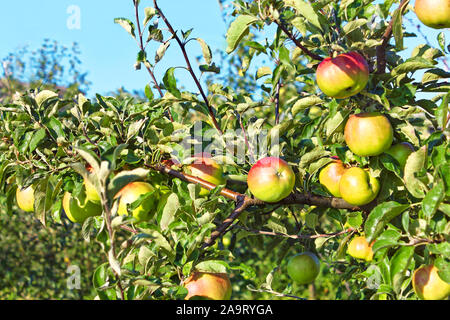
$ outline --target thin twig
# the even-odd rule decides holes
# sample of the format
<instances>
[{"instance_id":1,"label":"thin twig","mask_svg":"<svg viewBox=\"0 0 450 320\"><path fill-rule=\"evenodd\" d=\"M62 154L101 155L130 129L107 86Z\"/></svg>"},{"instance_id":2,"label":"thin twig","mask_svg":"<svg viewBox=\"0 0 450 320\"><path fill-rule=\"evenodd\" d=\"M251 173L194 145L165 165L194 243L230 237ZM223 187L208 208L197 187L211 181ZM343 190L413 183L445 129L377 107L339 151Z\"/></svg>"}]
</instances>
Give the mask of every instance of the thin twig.
<instances>
[{"instance_id":1,"label":"thin twig","mask_svg":"<svg viewBox=\"0 0 450 320\"><path fill-rule=\"evenodd\" d=\"M185 45L178 36L172 26L167 19L161 10L158 6L156 0L153 0L155 8L165 23L169 31L175 39L180 47L187 65L187 70L191 75L195 83L199 90L200 94L202 97L208 110L209 114L214 126L220 134L224 134L220 127L216 119L212 106L211 106L207 97L197 77L194 72L188 56L185 47Z\"/></svg>"}]
</instances>

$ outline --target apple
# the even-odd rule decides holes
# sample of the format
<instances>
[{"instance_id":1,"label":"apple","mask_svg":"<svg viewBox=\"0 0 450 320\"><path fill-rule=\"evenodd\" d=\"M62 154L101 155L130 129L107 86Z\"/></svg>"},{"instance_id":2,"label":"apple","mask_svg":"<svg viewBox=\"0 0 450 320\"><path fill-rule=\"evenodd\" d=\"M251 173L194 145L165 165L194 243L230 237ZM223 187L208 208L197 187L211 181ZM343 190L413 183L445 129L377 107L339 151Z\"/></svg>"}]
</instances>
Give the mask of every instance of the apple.
<instances>
[{"instance_id":1,"label":"apple","mask_svg":"<svg viewBox=\"0 0 450 320\"><path fill-rule=\"evenodd\" d=\"M309 110L308 115L311 119L315 119L321 116L323 113L322 109L318 106L311 106Z\"/></svg>"},{"instance_id":2,"label":"apple","mask_svg":"<svg viewBox=\"0 0 450 320\"><path fill-rule=\"evenodd\" d=\"M247 184L252 194L257 198L265 202L274 203L286 198L293 190L295 182L295 174L287 162L277 157L266 157L261 159L254 164L250 170L247 177Z\"/></svg>"},{"instance_id":3,"label":"apple","mask_svg":"<svg viewBox=\"0 0 450 320\"><path fill-rule=\"evenodd\" d=\"M339 183L341 178L343 174L346 170L345 166L339 158L333 157L334 161L325 166L319 173L319 181L333 196L338 197L342 197L339 189Z\"/></svg>"},{"instance_id":4,"label":"apple","mask_svg":"<svg viewBox=\"0 0 450 320\"><path fill-rule=\"evenodd\" d=\"M26 212L34 212L34 203L35 199L34 194L34 189L32 185L28 186L30 187L24 188L18 186L16 190L16 199L18 207L22 210Z\"/></svg>"},{"instance_id":5,"label":"apple","mask_svg":"<svg viewBox=\"0 0 450 320\"><path fill-rule=\"evenodd\" d=\"M194 157L195 159L193 163L189 165L184 169L186 173L198 178L202 179L215 185L222 185L226 183L226 180L224 176L222 166L212 159L210 154L206 153L195 154ZM204 196L208 195L211 192L205 188L201 188L199 195Z\"/></svg>"},{"instance_id":6,"label":"apple","mask_svg":"<svg viewBox=\"0 0 450 320\"><path fill-rule=\"evenodd\" d=\"M351 115L348 120L345 126L344 133L345 142L353 153L359 156L375 156L379 155L387 150L391 147L393 139L393 129L387 117L377 112L370 112Z\"/></svg>"},{"instance_id":7,"label":"apple","mask_svg":"<svg viewBox=\"0 0 450 320\"><path fill-rule=\"evenodd\" d=\"M189 278L184 281L183 286L189 291L185 299L188 300L194 297L202 299L215 300L230 300L232 291L231 283L227 274L225 273L194 272Z\"/></svg>"},{"instance_id":8,"label":"apple","mask_svg":"<svg viewBox=\"0 0 450 320\"><path fill-rule=\"evenodd\" d=\"M320 263L318 257L314 254L310 252L304 252L294 256L289 259L287 266L287 271L290 278L294 281L299 284L306 284L310 283L314 281L318 275L320 270Z\"/></svg>"},{"instance_id":9,"label":"apple","mask_svg":"<svg viewBox=\"0 0 450 320\"><path fill-rule=\"evenodd\" d=\"M421 22L427 26L435 29L450 28L450 0L415 0L415 12L418 18Z\"/></svg>"},{"instance_id":10,"label":"apple","mask_svg":"<svg viewBox=\"0 0 450 320\"><path fill-rule=\"evenodd\" d=\"M358 167L353 167L346 170L342 176L340 180L339 187L341 196L344 200L350 204L358 206L364 205L369 203L376 198L378 194L380 189L380 185L378 179L373 177L367 170L362 169Z\"/></svg>"},{"instance_id":11,"label":"apple","mask_svg":"<svg viewBox=\"0 0 450 320\"><path fill-rule=\"evenodd\" d=\"M406 161L410 154L415 151L413 146L409 143L408 142L404 142L397 144L393 145L386 151L384 152L392 156L400 165L403 169L405 167Z\"/></svg>"},{"instance_id":12,"label":"apple","mask_svg":"<svg viewBox=\"0 0 450 320\"><path fill-rule=\"evenodd\" d=\"M65 192L62 203L64 211L66 214L69 220L75 223L83 223L88 217L93 216L99 216L102 212L102 208L100 204L96 202L90 201L86 198L84 204L80 205L77 200L73 198L70 192Z\"/></svg>"},{"instance_id":13,"label":"apple","mask_svg":"<svg viewBox=\"0 0 450 320\"><path fill-rule=\"evenodd\" d=\"M323 60L317 67L316 76L317 84L323 93L331 97L341 99L355 95L365 88L369 78L369 67L365 59L358 52L350 52L348 53L340 54L334 58L328 57Z\"/></svg>"},{"instance_id":14,"label":"apple","mask_svg":"<svg viewBox=\"0 0 450 320\"><path fill-rule=\"evenodd\" d=\"M423 266L414 271L412 278L412 282L413 288L416 294L420 299L425 300L443 300L447 298L450 294L450 284L444 281L439 277L438 270L433 264L429 265Z\"/></svg>"},{"instance_id":15,"label":"apple","mask_svg":"<svg viewBox=\"0 0 450 320\"><path fill-rule=\"evenodd\" d=\"M362 259L368 261L368 262L372 260L373 256L372 245L369 244L364 236L355 236L351 241L348 246L347 251L348 254L353 257L358 259Z\"/></svg>"},{"instance_id":16,"label":"apple","mask_svg":"<svg viewBox=\"0 0 450 320\"><path fill-rule=\"evenodd\" d=\"M84 184L86 192L86 196L89 201L98 202L100 202L101 201L100 196L95 187L88 179L84 179ZM91 173L93 172L93 168L89 165L87 166L87 170Z\"/></svg>"},{"instance_id":17,"label":"apple","mask_svg":"<svg viewBox=\"0 0 450 320\"><path fill-rule=\"evenodd\" d=\"M115 195L114 199L120 198L119 202L118 213L120 215L128 215L127 205L132 203L139 199L139 197L146 194L150 192L154 192L152 196L149 197L145 200L136 208L132 211L132 215L136 220L136 222L140 222L149 220L153 216L156 211L157 201L157 192L154 187L150 184L145 182L131 182L124 187Z\"/></svg>"}]
</instances>

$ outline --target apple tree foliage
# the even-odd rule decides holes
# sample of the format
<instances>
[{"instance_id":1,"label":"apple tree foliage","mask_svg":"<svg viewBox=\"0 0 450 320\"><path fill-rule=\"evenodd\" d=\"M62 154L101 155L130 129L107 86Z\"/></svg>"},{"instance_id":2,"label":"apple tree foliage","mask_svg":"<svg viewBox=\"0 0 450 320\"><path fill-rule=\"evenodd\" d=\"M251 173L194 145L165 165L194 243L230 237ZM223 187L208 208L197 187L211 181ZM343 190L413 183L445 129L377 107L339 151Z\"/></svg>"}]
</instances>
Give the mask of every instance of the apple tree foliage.
<instances>
[{"instance_id":1,"label":"apple tree foliage","mask_svg":"<svg viewBox=\"0 0 450 320\"><path fill-rule=\"evenodd\" d=\"M421 265L433 262L439 269L441 278L450 283L449 259L450 167L448 115L449 73L440 67L439 61L449 53L443 31L438 34L435 47L425 43L413 49L410 57L403 58L404 38L416 36L414 30L405 29L404 16L414 14L410 1L321 0L317 1L283 0L233 1L226 38L228 59L222 52L222 60L231 64L225 77L209 46L191 30L175 30L156 0L150 8L136 0L130 2L136 9L136 17L114 19L136 42L138 47L135 68L149 74L149 84L145 87L146 102L129 97L97 96L89 100L82 94L62 98L52 90L35 90L21 93L0 106L2 151L0 158L0 180L4 201L1 211L19 214L15 201L16 187L33 185L35 189L35 217L44 227L67 220L61 207L64 191L71 191L75 198L82 196L87 164L93 168L91 179L101 196L102 216L89 218L81 225L84 240L99 242L104 252L104 260L92 273L92 283L100 299L183 299L187 293L180 283L194 271L229 272L234 292L231 298L297 298L318 296L334 299L416 299L411 284L411 273ZM350 114L377 110L386 115L394 128L394 143L410 142L415 148L403 169L392 156L359 157L348 150L343 137L343 127ZM296 175L295 201L273 204L250 203L245 177L255 160L255 152L249 140L262 134L268 140L266 154L279 155L291 165ZM330 156L338 156L344 163L367 168L380 181L381 190L374 202L362 208L335 204L318 181L319 170L331 161ZM370 66L370 80L361 93L346 99L332 99L321 93L315 82L315 70L323 57L355 50L365 57ZM218 186L206 197L200 197L200 185L185 177L177 164L170 167L167 160L176 158L181 164L189 163L191 151L207 148L223 165L228 181L226 186ZM116 193L129 182L146 180L156 186L159 203L151 220L135 224L132 218L117 215ZM315 252L321 260L321 272L315 284L308 287L294 284L286 275L287 257L305 251ZM359 233L373 243L374 259L369 262L355 260L346 254L347 243ZM184 60L167 70L162 79L156 79L154 71L168 50L179 50ZM176 77L179 72L189 72L198 91L186 91ZM202 52L198 66L192 63L188 48L197 44ZM244 147L243 157L224 152ZM149 195L144 195L129 207L130 212ZM184 148L182 141L191 141L191 148ZM233 221L224 227L224 221L231 216ZM205 75L207 81L200 82L200 75Z\"/></svg>"}]
</instances>

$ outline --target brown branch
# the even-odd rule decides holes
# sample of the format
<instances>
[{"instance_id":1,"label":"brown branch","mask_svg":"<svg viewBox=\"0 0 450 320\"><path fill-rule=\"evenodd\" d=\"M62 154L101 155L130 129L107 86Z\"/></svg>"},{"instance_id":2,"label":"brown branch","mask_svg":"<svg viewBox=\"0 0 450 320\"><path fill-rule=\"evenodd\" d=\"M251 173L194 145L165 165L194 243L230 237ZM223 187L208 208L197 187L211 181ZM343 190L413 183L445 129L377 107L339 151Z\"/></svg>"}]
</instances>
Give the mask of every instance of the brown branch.
<instances>
[{"instance_id":1,"label":"brown branch","mask_svg":"<svg viewBox=\"0 0 450 320\"><path fill-rule=\"evenodd\" d=\"M275 124L278 125L279 123L279 119L280 101L280 93L281 83L279 80L276 86L275 101Z\"/></svg>"},{"instance_id":2,"label":"brown branch","mask_svg":"<svg viewBox=\"0 0 450 320\"><path fill-rule=\"evenodd\" d=\"M309 56L313 59L315 60L322 61L323 59L322 57L314 53L309 50L304 46L303 46L299 40L295 38L293 34L285 27L281 21L276 20L274 21L283 32L294 42L296 46L300 48L305 54Z\"/></svg>"},{"instance_id":3,"label":"brown branch","mask_svg":"<svg viewBox=\"0 0 450 320\"><path fill-rule=\"evenodd\" d=\"M158 6L156 0L153 0L155 9L156 9L160 16L163 20L168 28L169 32L170 32L177 42L182 52L187 65L187 69L196 84L208 110L209 114L214 126L220 134L224 134L220 127L215 117L214 112L204 91L197 77L194 72L188 56L185 47L185 45L178 36L172 26L167 19L161 10Z\"/></svg>"},{"instance_id":4,"label":"brown branch","mask_svg":"<svg viewBox=\"0 0 450 320\"><path fill-rule=\"evenodd\" d=\"M145 48L143 42L143 34L141 30L140 20L139 15L139 6L137 2L134 2L135 8L136 21L138 30L139 38L139 46L141 51L145 54ZM150 68L148 64L144 63L145 66L147 70L151 77L155 87L158 91L160 95L161 99L164 95L159 85L153 72ZM170 109L168 109L168 115L171 122L173 122L173 118Z\"/></svg>"},{"instance_id":5,"label":"brown branch","mask_svg":"<svg viewBox=\"0 0 450 320\"><path fill-rule=\"evenodd\" d=\"M382 43L376 48L377 64L377 69L376 73L381 74L385 72L386 66L386 49L390 39L392 35L392 32L394 20L392 18L382 37ZM405 7L406 9L406 3L410 0L402 0L397 10L401 10L400 14L403 14Z\"/></svg>"},{"instance_id":6,"label":"brown branch","mask_svg":"<svg viewBox=\"0 0 450 320\"><path fill-rule=\"evenodd\" d=\"M214 244L217 238L226 233L228 228L240 215L245 209L251 206L258 206L279 205L277 206L286 205L297 204L304 205L302 204L313 205L319 207L341 209L346 209L352 211L358 211L369 212L375 205L375 201L369 204L361 207L351 205L341 198L327 197L320 196L307 193L293 193L284 199L276 203L268 203L261 200L249 197L226 188L223 188L219 193L226 198L236 202L236 207L228 218L224 220L222 224L215 230L202 246L203 249ZM156 164L157 165L146 165L153 169L180 179L186 182L198 184L205 189L212 190L218 186L199 178L195 177L173 169L164 165Z\"/></svg>"}]
</instances>

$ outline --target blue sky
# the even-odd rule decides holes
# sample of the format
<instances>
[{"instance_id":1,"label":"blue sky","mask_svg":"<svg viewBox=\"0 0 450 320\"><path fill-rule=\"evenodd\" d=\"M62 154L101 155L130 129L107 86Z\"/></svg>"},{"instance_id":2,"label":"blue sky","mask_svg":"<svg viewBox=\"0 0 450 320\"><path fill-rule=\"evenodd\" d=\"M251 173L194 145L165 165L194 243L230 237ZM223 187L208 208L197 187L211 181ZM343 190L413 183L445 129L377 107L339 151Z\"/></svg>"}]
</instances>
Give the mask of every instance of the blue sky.
<instances>
[{"instance_id":1,"label":"blue sky","mask_svg":"<svg viewBox=\"0 0 450 320\"><path fill-rule=\"evenodd\" d=\"M143 69L137 72L133 68L137 52L136 42L118 25L112 21L117 17L126 17L134 21L134 11L131 0L23 0L21 1L2 1L0 13L0 26L2 33L0 44L0 58L27 44L31 50L39 48L45 38L56 40L62 45L70 47L73 42L77 42L81 50L82 69L88 72L88 80L92 82L89 97L96 93L106 94L122 86L128 90L142 90L150 80L148 73ZM191 36L203 38L210 46L213 52L217 49L226 49L225 36L227 27L222 19L220 9L217 0L159 0L159 5L171 22L174 28L186 30L194 28ZM157 68L156 73L157 80L161 80L165 71L170 66L185 64L175 42ZM81 29L69 29L66 24L71 15L67 9L74 4L81 12ZM189 89L196 90L187 72L177 69L176 74L179 82ZM436 36L439 32L422 25L421 29L433 46L437 46ZM425 40L420 36L415 39L407 39L405 45L409 48L404 52L407 58L412 49ZM195 59L201 52L196 42L191 42L187 48L192 61L195 65ZM152 59L158 44L153 44L148 52ZM149 0L141 0L141 9L154 3ZM417 23L417 18L411 12L406 16ZM406 20L406 24L412 32L418 31ZM447 44L450 33L446 30Z\"/></svg>"}]
</instances>

